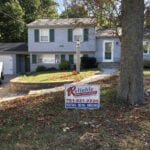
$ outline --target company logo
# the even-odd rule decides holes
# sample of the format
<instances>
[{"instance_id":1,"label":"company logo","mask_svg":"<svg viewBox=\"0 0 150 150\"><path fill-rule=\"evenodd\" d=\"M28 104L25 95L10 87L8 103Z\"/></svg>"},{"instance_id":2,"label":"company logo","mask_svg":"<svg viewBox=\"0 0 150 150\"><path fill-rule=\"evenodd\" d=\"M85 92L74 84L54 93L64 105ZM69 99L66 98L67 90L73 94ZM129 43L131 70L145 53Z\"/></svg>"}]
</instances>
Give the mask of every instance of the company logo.
<instances>
[{"instance_id":1,"label":"company logo","mask_svg":"<svg viewBox=\"0 0 150 150\"><path fill-rule=\"evenodd\" d=\"M77 88L76 86L72 86L68 88L67 91L67 95L70 96L75 96L75 97L79 96L83 96L96 95L97 94L97 90L96 92L93 88L89 87L81 88Z\"/></svg>"}]
</instances>

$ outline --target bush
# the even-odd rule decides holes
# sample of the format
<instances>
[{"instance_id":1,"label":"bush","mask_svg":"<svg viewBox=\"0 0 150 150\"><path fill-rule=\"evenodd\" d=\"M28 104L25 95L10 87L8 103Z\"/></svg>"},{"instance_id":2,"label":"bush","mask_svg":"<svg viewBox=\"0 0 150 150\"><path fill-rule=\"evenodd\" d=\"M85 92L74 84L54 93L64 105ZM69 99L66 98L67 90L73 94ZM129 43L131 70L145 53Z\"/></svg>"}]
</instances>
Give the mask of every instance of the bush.
<instances>
[{"instance_id":1,"label":"bush","mask_svg":"<svg viewBox=\"0 0 150 150\"><path fill-rule=\"evenodd\" d=\"M36 68L36 72L42 72L47 71L47 68L44 66L39 66Z\"/></svg>"},{"instance_id":2,"label":"bush","mask_svg":"<svg viewBox=\"0 0 150 150\"><path fill-rule=\"evenodd\" d=\"M95 57L91 57L83 56L81 59L81 66L83 69L96 68L97 66L97 62Z\"/></svg>"},{"instance_id":3,"label":"bush","mask_svg":"<svg viewBox=\"0 0 150 150\"><path fill-rule=\"evenodd\" d=\"M59 69L62 70L69 70L70 68L70 63L67 61L63 61L63 62L59 64Z\"/></svg>"},{"instance_id":4,"label":"bush","mask_svg":"<svg viewBox=\"0 0 150 150\"><path fill-rule=\"evenodd\" d=\"M144 68L146 69L150 69L150 60L144 60Z\"/></svg>"},{"instance_id":5,"label":"bush","mask_svg":"<svg viewBox=\"0 0 150 150\"><path fill-rule=\"evenodd\" d=\"M48 68L47 71L56 71L58 70L54 67L50 67L52 68Z\"/></svg>"}]
</instances>

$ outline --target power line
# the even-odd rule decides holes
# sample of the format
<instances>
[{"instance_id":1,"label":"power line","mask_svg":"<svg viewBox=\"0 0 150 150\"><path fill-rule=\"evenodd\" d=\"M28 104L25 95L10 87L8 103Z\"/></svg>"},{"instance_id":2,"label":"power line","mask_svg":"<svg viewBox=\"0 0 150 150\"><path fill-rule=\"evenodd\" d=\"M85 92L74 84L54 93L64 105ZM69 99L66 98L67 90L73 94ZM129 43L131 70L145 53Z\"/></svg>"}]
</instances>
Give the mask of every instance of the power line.
<instances>
[{"instance_id":1,"label":"power line","mask_svg":"<svg viewBox=\"0 0 150 150\"><path fill-rule=\"evenodd\" d=\"M1 13L7 16L15 21L20 21L18 22L25 23L23 21L16 19L15 18L11 16L7 13L0 9L0 13Z\"/></svg>"}]
</instances>

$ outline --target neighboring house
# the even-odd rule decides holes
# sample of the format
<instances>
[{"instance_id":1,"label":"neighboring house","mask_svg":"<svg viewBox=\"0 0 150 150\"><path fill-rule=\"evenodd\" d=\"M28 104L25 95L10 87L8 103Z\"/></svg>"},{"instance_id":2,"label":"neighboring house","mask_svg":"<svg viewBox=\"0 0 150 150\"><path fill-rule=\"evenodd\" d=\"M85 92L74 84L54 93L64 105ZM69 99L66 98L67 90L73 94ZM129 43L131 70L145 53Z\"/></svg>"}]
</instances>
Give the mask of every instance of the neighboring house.
<instances>
[{"instance_id":1,"label":"neighboring house","mask_svg":"<svg viewBox=\"0 0 150 150\"><path fill-rule=\"evenodd\" d=\"M96 57L97 60L101 67L109 67L118 66L120 61L121 49L121 44L119 39L114 29L106 29L96 30L96 23L95 19L85 18L80 18L76 19L39 19L27 25L28 29L28 44L22 43L0 43L0 61L4 61L4 74L15 74L27 72L31 71L35 71L37 67L42 65L48 68L55 67L57 68L62 61L66 60L73 64L76 62L76 45L73 41L73 30L78 24L83 30L83 41L81 44L81 56L86 55L90 57ZM150 39L149 41L150 34L150 30L145 30L144 37L144 53L143 55L144 59L150 59Z\"/></svg>"}]
</instances>

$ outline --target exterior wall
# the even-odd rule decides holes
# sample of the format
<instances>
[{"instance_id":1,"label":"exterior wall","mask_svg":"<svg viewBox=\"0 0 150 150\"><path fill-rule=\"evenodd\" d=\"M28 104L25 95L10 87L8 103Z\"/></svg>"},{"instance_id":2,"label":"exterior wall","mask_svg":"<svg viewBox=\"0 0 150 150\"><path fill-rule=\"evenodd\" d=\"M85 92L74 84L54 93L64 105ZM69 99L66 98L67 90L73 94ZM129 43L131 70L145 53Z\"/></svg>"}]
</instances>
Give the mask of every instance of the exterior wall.
<instances>
[{"instance_id":1,"label":"exterior wall","mask_svg":"<svg viewBox=\"0 0 150 150\"><path fill-rule=\"evenodd\" d=\"M149 45L149 50L148 54L143 54L143 59L145 59L148 60L146 59L150 60L150 47ZM144 42L150 42L148 39L144 39Z\"/></svg>"},{"instance_id":2,"label":"exterior wall","mask_svg":"<svg viewBox=\"0 0 150 150\"><path fill-rule=\"evenodd\" d=\"M34 29L36 28L29 28L28 31L28 44L29 52L75 52L75 45L77 45L73 42L68 42L68 28L55 28L55 42L34 42ZM95 28L93 27L85 27L89 29L89 41L81 43L81 51L96 51L96 43Z\"/></svg>"},{"instance_id":3,"label":"exterior wall","mask_svg":"<svg viewBox=\"0 0 150 150\"><path fill-rule=\"evenodd\" d=\"M35 55L42 54L40 53L30 53L30 68L31 72L33 72L37 70L35 69L39 66L45 66L46 68L50 68L54 67L58 69L59 67L59 63L51 64L46 64L42 63L32 64L32 55L34 54ZM75 53L41 53L43 54L52 54L59 55L59 59L60 58L62 54L66 56L66 61L70 60L69 59L69 55L71 55L69 54L74 55L74 63L76 63L76 54ZM81 57L82 56L85 54L86 54L90 57L94 57L95 55L95 53L93 52L84 52L86 53L81 53Z\"/></svg>"},{"instance_id":4,"label":"exterior wall","mask_svg":"<svg viewBox=\"0 0 150 150\"><path fill-rule=\"evenodd\" d=\"M104 41L112 41L113 43L113 62L119 62L120 61L121 49L121 44L118 38L97 38L96 43L96 52L95 56L96 56L98 62L103 62L103 52L104 50L103 45Z\"/></svg>"}]
</instances>

